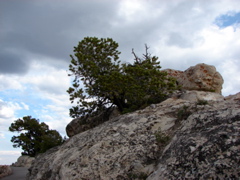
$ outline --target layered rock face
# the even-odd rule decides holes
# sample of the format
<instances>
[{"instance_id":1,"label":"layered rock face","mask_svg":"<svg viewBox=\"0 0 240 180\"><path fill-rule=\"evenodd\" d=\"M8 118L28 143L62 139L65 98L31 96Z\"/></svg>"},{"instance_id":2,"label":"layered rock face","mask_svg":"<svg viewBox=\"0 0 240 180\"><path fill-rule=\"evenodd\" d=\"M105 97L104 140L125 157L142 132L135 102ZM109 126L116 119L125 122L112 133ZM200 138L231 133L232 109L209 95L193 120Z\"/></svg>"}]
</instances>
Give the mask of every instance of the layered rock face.
<instances>
[{"instance_id":1,"label":"layered rock face","mask_svg":"<svg viewBox=\"0 0 240 180\"><path fill-rule=\"evenodd\" d=\"M189 90L209 91L215 92L221 94L223 79L220 73L215 70L217 69L213 66L202 63L191 67L184 71L181 71L169 69L163 70L165 71L171 76L177 79L177 81L182 87L182 89Z\"/></svg>"},{"instance_id":2,"label":"layered rock face","mask_svg":"<svg viewBox=\"0 0 240 180\"><path fill-rule=\"evenodd\" d=\"M77 180L82 179L107 180L120 179L124 180L129 179L146 179L150 180L157 179L238 179L240 176L240 110L240 93L236 95L224 98L219 93L191 91L186 91L175 97L168 99L161 103L152 105L142 110L112 118L108 121L101 124L93 129L88 130L72 137L62 145L48 150L46 153L38 155L32 166L29 170L28 180Z\"/></svg>"}]
</instances>

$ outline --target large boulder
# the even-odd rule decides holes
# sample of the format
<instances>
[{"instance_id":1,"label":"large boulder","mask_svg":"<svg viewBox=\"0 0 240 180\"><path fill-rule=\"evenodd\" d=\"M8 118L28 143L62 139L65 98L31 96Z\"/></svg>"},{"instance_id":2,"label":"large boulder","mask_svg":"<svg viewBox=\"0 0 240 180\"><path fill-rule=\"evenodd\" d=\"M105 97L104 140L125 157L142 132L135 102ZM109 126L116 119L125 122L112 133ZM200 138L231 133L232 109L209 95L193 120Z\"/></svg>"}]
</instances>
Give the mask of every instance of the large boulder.
<instances>
[{"instance_id":1,"label":"large boulder","mask_svg":"<svg viewBox=\"0 0 240 180\"><path fill-rule=\"evenodd\" d=\"M190 90L206 91L215 92L221 94L223 79L220 73L215 70L217 69L213 66L202 63L191 67L184 71L174 70L170 69L162 70L168 73L168 75L173 77L177 79L178 84L183 88L181 89Z\"/></svg>"},{"instance_id":2,"label":"large boulder","mask_svg":"<svg viewBox=\"0 0 240 180\"><path fill-rule=\"evenodd\" d=\"M62 145L53 148L44 153L37 156L27 175L27 179L41 180L45 179L52 180L63 180L67 179L71 180L84 179L106 180L115 179L119 180L142 179L146 179L150 180L157 179L238 179L240 170L239 166L240 148L240 107L239 97L232 96L224 99L222 97L210 92L203 92L199 93L195 93L196 98L186 98L183 93L179 98L174 97L166 100L161 103L152 105L142 110L112 118L106 122L72 137ZM204 103L197 101L196 97L204 100ZM208 98L204 98L204 93Z\"/></svg>"},{"instance_id":3,"label":"large boulder","mask_svg":"<svg viewBox=\"0 0 240 180\"><path fill-rule=\"evenodd\" d=\"M36 158L28 156L26 155L22 155L24 156L20 156L17 160L18 161L13 164L12 165L12 166L17 167L25 167L29 168L32 164L35 159Z\"/></svg>"}]
</instances>

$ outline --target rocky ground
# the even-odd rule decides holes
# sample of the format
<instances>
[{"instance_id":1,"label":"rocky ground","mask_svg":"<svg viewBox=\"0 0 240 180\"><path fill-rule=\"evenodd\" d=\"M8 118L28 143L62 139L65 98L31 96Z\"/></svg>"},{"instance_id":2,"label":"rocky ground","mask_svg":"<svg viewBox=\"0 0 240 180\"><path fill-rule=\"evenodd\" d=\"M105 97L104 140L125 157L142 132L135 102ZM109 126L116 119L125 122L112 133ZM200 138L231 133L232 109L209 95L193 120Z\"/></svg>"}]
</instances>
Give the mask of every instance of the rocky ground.
<instances>
[{"instance_id":1,"label":"rocky ground","mask_svg":"<svg viewBox=\"0 0 240 180\"><path fill-rule=\"evenodd\" d=\"M151 180L166 179L198 179L202 180L209 179L229 179L236 180L240 178L240 93L235 96L229 97L222 101L217 101L213 103L210 102L203 106L199 104L196 108L196 112L193 112L186 120L182 121L181 126L174 136L170 144L165 149L159 160L158 168L147 179Z\"/></svg>"},{"instance_id":2,"label":"rocky ground","mask_svg":"<svg viewBox=\"0 0 240 180\"><path fill-rule=\"evenodd\" d=\"M67 179L71 180L86 179L112 180L119 179L146 179L150 180L157 179L239 179L240 175L240 158L240 94L228 97L224 97L216 93L195 91L185 91L161 103L152 105L142 110L116 117L94 128L74 136L62 145L54 148L36 157L28 175L28 179L41 180L54 180Z\"/></svg>"},{"instance_id":3,"label":"rocky ground","mask_svg":"<svg viewBox=\"0 0 240 180\"><path fill-rule=\"evenodd\" d=\"M5 177L1 178L1 180L26 180L26 175L28 171L28 168L24 167L11 167L13 173Z\"/></svg>"},{"instance_id":4,"label":"rocky ground","mask_svg":"<svg viewBox=\"0 0 240 180\"><path fill-rule=\"evenodd\" d=\"M0 178L2 178L11 174L12 174L12 170L10 166L4 165L0 165Z\"/></svg>"}]
</instances>

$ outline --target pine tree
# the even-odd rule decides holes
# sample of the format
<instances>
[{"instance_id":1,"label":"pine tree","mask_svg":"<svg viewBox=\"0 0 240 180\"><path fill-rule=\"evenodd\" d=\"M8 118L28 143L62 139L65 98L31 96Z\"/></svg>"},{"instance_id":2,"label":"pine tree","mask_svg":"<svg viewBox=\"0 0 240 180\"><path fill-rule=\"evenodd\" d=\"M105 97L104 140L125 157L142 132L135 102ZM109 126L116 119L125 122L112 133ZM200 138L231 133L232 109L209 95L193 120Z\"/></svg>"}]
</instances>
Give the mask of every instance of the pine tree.
<instances>
[{"instance_id":1,"label":"pine tree","mask_svg":"<svg viewBox=\"0 0 240 180\"><path fill-rule=\"evenodd\" d=\"M49 126L44 123L39 123L39 120L35 119L30 116L26 116L13 122L9 128L9 131L13 132L17 132L21 134L17 136L13 136L11 140L14 144L13 145L14 148L21 147L23 151L22 154L23 155L35 156L36 154L45 152L47 150L55 146L59 145L63 143L63 140L60 134L55 130L49 130Z\"/></svg>"},{"instance_id":2,"label":"pine tree","mask_svg":"<svg viewBox=\"0 0 240 180\"><path fill-rule=\"evenodd\" d=\"M175 79L168 77L166 72L159 71L161 67L157 57L148 53L149 48L145 45L146 51L142 58L140 58L132 51L135 58L133 64L125 64L127 63L120 64L119 57L120 52L117 50L118 44L110 38L105 39L103 38L99 39L95 37L86 37L79 43L77 47L74 47L74 55L70 55L71 59L71 62L69 66L70 73L69 75L74 77L72 86L67 91L70 96L70 101L77 104L70 109L70 116L74 118L89 115L95 115L105 110L110 107L115 106L119 109L120 112L127 112L136 110L152 103L158 103L165 99L176 87L176 83Z\"/></svg>"}]
</instances>

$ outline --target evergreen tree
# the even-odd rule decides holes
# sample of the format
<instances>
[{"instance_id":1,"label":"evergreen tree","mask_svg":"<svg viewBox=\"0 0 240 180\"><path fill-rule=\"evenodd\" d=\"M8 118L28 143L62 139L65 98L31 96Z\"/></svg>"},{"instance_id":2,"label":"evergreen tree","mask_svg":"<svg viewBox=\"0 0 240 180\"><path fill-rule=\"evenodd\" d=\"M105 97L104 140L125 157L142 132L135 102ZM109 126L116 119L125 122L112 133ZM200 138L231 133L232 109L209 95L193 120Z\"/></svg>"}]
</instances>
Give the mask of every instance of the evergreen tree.
<instances>
[{"instance_id":1,"label":"evergreen tree","mask_svg":"<svg viewBox=\"0 0 240 180\"><path fill-rule=\"evenodd\" d=\"M129 112L144 107L149 104L161 102L172 90L176 89L175 83L175 79L168 77L166 73L160 71L161 66L159 65L158 58L154 56L152 57L148 52L148 47L146 46L146 51L142 58L139 58L132 50L135 59L133 64L120 64L119 57L120 52L117 50L118 44L110 38L105 39L103 38L99 39L95 37L85 37L74 49L74 55L70 55L71 61L69 68L71 73L70 76L74 76L72 87L67 90L69 94L71 103L76 102L77 105L72 107L70 110L70 116L74 118L87 115L94 115L110 107L115 106L119 109L120 112Z\"/></svg>"},{"instance_id":2,"label":"evergreen tree","mask_svg":"<svg viewBox=\"0 0 240 180\"><path fill-rule=\"evenodd\" d=\"M145 53L140 59L134 52L132 49L132 53L135 59L133 64L123 64L123 68L126 76L127 88L126 92L125 99L127 99L128 105L128 109L125 111L131 111L139 109L145 107L150 104L158 103L166 99L167 96L177 89L176 81L173 77L168 77L166 72L160 71L161 67L157 57L151 55L148 51L149 48L145 44Z\"/></svg>"},{"instance_id":3,"label":"evergreen tree","mask_svg":"<svg viewBox=\"0 0 240 180\"><path fill-rule=\"evenodd\" d=\"M63 140L60 134L55 130L49 130L49 126L44 123L39 123L39 120L35 119L30 116L26 116L21 119L16 120L9 128L9 131L13 132L17 132L21 134L20 135L12 137L11 142L14 142L13 147L18 148L16 147L21 147L23 151L22 154L23 155L35 156L36 154L45 152L47 150L55 146L59 145L63 143Z\"/></svg>"}]
</instances>

